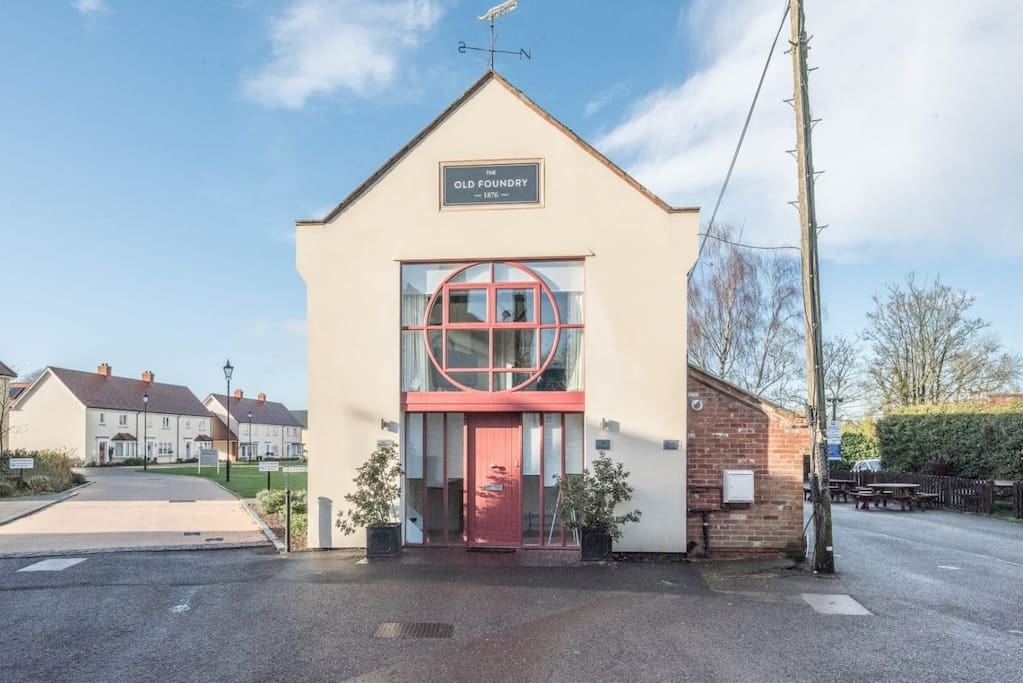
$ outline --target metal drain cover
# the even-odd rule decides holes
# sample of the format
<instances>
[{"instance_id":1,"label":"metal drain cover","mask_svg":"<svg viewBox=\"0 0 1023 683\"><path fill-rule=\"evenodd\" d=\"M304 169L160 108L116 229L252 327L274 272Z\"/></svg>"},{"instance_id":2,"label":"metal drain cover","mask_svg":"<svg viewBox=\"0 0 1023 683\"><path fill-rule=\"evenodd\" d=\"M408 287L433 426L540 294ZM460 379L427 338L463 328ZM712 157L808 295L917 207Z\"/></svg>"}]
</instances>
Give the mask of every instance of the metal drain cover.
<instances>
[{"instance_id":1,"label":"metal drain cover","mask_svg":"<svg viewBox=\"0 0 1023 683\"><path fill-rule=\"evenodd\" d=\"M453 638L454 624L444 623L416 622L412 623L384 622L379 625L374 634L375 638L395 639L408 638Z\"/></svg>"}]
</instances>

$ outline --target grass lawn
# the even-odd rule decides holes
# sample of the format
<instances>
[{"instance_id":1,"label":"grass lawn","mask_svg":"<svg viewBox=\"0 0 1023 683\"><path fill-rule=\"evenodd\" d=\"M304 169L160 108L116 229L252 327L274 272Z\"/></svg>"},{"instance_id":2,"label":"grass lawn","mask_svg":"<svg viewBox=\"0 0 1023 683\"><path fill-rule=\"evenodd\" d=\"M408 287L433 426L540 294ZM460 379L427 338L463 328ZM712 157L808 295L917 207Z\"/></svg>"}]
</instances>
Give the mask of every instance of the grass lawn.
<instances>
[{"instance_id":1,"label":"grass lawn","mask_svg":"<svg viewBox=\"0 0 1023 683\"><path fill-rule=\"evenodd\" d=\"M195 464L169 468L164 467L152 468L152 472L162 474L201 476L215 481L244 498L255 498L258 492L267 488L267 472L258 472L258 464L231 464L231 482L225 482L226 469L222 464L219 475L215 466L204 466L199 474ZM288 473L288 485L293 491L307 488L307 473ZM285 486L285 472L270 472L270 488L283 490ZM297 465L302 463L283 463L279 466Z\"/></svg>"}]
</instances>

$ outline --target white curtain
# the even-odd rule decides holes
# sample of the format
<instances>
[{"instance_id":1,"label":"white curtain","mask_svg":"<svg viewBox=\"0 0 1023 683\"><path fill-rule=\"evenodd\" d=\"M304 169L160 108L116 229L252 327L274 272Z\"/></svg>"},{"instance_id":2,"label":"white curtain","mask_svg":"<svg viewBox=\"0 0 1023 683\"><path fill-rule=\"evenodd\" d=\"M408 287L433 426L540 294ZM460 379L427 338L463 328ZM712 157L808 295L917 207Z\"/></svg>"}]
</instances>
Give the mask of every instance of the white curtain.
<instances>
[{"instance_id":1,"label":"white curtain","mask_svg":"<svg viewBox=\"0 0 1023 683\"><path fill-rule=\"evenodd\" d=\"M402 368L402 391L430 391L430 361L427 354L422 331L403 331L401 342ZM425 318L428 295L416 292L405 292L402 297L402 325L422 325Z\"/></svg>"},{"instance_id":2,"label":"white curtain","mask_svg":"<svg viewBox=\"0 0 1023 683\"><path fill-rule=\"evenodd\" d=\"M563 330L563 334L566 335L565 345L566 357L566 391L581 391L583 387L583 350L582 346L583 334L582 328L575 330ZM563 320L575 322L582 321L582 292L566 292L565 297L567 311L562 311Z\"/></svg>"}]
</instances>

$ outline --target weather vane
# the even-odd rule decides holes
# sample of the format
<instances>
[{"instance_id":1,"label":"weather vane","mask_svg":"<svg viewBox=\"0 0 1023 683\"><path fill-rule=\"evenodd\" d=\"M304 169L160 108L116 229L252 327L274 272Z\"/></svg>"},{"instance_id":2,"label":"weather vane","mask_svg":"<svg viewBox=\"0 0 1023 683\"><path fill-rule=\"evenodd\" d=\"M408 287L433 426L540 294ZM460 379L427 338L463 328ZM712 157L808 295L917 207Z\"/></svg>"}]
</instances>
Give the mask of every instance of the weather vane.
<instances>
[{"instance_id":1,"label":"weather vane","mask_svg":"<svg viewBox=\"0 0 1023 683\"><path fill-rule=\"evenodd\" d=\"M532 59L529 51L521 48L517 51L500 50L496 49L496 41L495 18L508 13L517 8L517 0L509 0L493 7L484 14L477 18L477 22L489 21L490 25L491 40L489 48L467 46L464 41L459 41L458 46L459 53L464 53L469 50L489 53L489 69L494 70L494 53L510 54L517 55L521 58Z\"/></svg>"}]
</instances>

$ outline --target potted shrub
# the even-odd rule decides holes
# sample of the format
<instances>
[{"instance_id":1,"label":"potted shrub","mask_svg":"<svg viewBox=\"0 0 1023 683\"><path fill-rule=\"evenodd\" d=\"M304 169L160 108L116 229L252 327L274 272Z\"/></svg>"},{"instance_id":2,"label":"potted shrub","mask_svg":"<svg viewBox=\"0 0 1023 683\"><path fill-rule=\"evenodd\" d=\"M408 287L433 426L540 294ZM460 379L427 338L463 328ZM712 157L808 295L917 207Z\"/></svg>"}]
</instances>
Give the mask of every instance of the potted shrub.
<instances>
[{"instance_id":1,"label":"potted shrub","mask_svg":"<svg viewBox=\"0 0 1023 683\"><path fill-rule=\"evenodd\" d=\"M343 497L352 507L338 512L335 525L346 534L351 534L364 527L366 531L366 557L385 557L398 555L401 550L401 524L397 520L396 504L400 491L401 469L396 446L380 446L371 454L365 463L357 468L355 478L356 490Z\"/></svg>"},{"instance_id":2,"label":"potted shrub","mask_svg":"<svg viewBox=\"0 0 1023 683\"><path fill-rule=\"evenodd\" d=\"M642 513L638 509L616 515L616 506L632 499L633 488L628 482L629 472L624 470L623 464L615 462L603 453L591 463L591 469L584 469L582 474L569 475L559 482L561 493L558 508L559 515L565 525L580 532L580 542L583 560L606 560L611 558L612 540L621 540L621 525L631 522L638 522Z\"/></svg>"}]
</instances>

